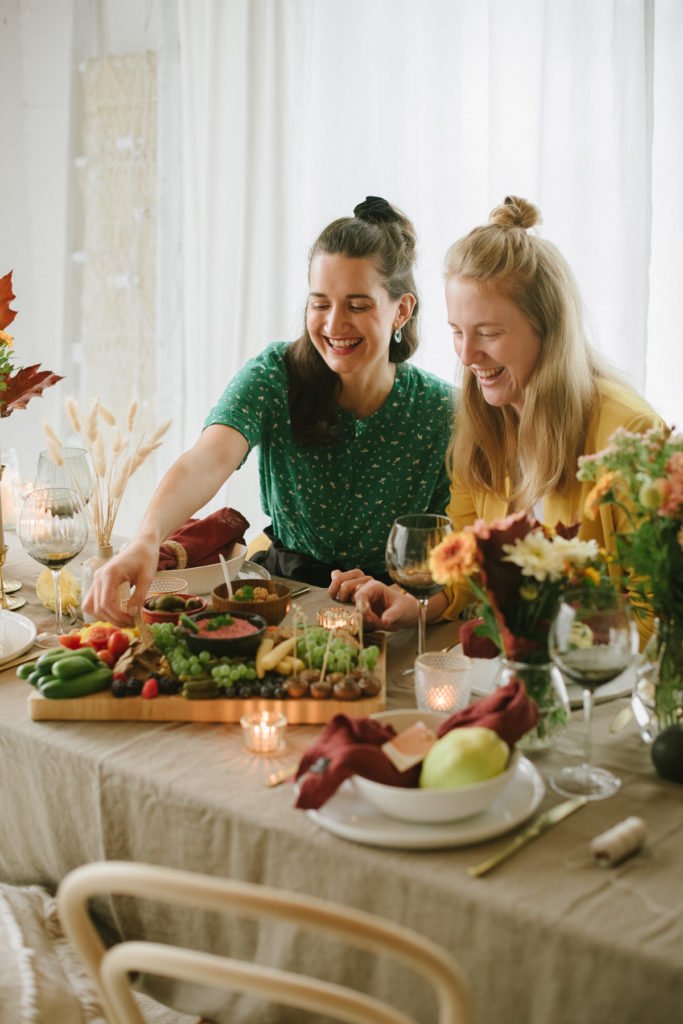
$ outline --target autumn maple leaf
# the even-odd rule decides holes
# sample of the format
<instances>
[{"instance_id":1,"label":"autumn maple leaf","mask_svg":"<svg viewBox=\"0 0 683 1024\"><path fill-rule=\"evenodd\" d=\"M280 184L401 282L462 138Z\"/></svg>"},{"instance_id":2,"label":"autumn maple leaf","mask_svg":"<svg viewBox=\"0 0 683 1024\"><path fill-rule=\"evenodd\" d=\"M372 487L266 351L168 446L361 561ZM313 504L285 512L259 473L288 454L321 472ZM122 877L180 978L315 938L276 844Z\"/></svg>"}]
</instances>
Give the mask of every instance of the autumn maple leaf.
<instances>
[{"instance_id":1,"label":"autumn maple leaf","mask_svg":"<svg viewBox=\"0 0 683 1024\"><path fill-rule=\"evenodd\" d=\"M15 297L12 288L12 273L11 271L0 279L0 330L4 330L14 319L16 315L16 311L10 309L10 303Z\"/></svg>"},{"instance_id":2,"label":"autumn maple leaf","mask_svg":"<svg viewBox=\"0 0 683 1024\"><path fill-rule=\"evenodd\" d=\"M40 370L40 363L29 367L22 368L6 378L6 388L0 392L0 417L8 417L14 410L26 408L30 400L41 395L44 390L60 381L63 377L48 370Z\"/></svg>"}]
</instances>

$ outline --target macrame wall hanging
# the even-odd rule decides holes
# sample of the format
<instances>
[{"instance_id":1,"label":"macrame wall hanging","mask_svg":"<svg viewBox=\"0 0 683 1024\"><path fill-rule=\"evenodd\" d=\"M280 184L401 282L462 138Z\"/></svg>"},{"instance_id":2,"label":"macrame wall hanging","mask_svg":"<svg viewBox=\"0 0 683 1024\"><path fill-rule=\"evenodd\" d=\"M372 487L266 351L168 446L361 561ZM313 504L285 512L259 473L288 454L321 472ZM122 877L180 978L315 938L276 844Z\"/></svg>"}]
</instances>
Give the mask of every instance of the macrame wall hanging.
<instances>
[{"instance_id":1,"label":"macrame wall hanging","mask_svg":"<svg viewBox=\"0 0 683 1024\"><path fill-rule=\"evenodd\" d=\"M106 56L89 59L81 65L83 88L83 149L76 161L81 192L83 235L80 249L72 255L81 272L81 300L79 334L80 392L82 403L97 395L123 422L131 397L140 401L141 415L155 420L156 375L155 330L156 227L157 61L154 52L125 56ZM142 467L137 492L146 492L144 473L152 486L153 465Z\"/></svg>"}]
</instances>

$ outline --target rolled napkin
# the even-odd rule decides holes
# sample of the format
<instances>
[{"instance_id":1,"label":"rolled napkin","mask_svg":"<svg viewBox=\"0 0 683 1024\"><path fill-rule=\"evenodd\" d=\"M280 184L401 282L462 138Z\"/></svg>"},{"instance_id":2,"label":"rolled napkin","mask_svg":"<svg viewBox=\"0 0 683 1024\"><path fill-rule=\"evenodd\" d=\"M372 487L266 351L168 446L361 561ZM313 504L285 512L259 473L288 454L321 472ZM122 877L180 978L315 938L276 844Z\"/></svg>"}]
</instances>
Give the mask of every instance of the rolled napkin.
<instances>
[{"instance_id":1,"label":"rolled napkin","mask_svg":"<svg viewBox=\"0 0 683 1024\"><path fill-rule=\"evenodd\" d=\"M303 809L317 809L329 799L343 782L352 775L357 774L381 783L403 787L416 787L419 778L420 764L406 772L399 772L381 749L382 744L395 737L396 733L392 726L383 724L371 718L353 718L343 714L336 714L328 723L319 739L305 753L296 772L296 780L300 782L296 806Z\"/></svg>"},{"instance_id":2,"label":"rolled napkin","mask_svg":"<svg viewBox=\"0 0 683 1024\"><path fill-rule=\"evenodd\" d=\"M296 772L299 789L295 807L306 809L317 809L329 799L346 779L356 773L377 782L408 788L418 786L421 763L404 772L398 771L380 747L397 734L392 726L382 724L371 718L353 718L338 713L327 725L319 739L305 753ZM523 682L514 680L489 697L481 700L443 722L438 731L439 738L454 727L476 725L493 729L512 747L521 736L535 725L538 719L537 705L527 697Z\"/></svg>"},{"instance_id":3,"label":"rolled napkin","mask_svg":"<svg viewBox=\"0 0 683 1024\"><path fill-rule=\"evenodd\" d=\"M490 695L457 712L440 725L436 734L440 738L454 728L465 726L477 726L492 729L512 748L520 738L537 724L539 713L537 704L527 696L524 683L514 678L510 683L498 688Z\"/></svg>"},{"instance_id":4,"label":"rolled napkin","mask_svg":"<svg viewBox=\"0 0 683 1024\"><path fill-rule=\"evenodd\" d=\"M490 638L479 636L476 632L477 627L485 621L480 617L463 622L460 627L459 636L463 652L467 656L473 658L492 659L500 656L500 651L496 645Z\"/></svg>"},{"instance_id":5,"label":"rolled napkin","mask_svg":"<svg viewBox=\"0 0 683 1024\"><path fill-rule=\"evenodd\" d=\"M190 518L160 546L158 566L159 571L179 569L213 564L219 562L219 553L228 558L235 543L244 543L244 534L249 526L248 521L235 509L225 507L201 519Z\"/></svg>"}]
</instances>

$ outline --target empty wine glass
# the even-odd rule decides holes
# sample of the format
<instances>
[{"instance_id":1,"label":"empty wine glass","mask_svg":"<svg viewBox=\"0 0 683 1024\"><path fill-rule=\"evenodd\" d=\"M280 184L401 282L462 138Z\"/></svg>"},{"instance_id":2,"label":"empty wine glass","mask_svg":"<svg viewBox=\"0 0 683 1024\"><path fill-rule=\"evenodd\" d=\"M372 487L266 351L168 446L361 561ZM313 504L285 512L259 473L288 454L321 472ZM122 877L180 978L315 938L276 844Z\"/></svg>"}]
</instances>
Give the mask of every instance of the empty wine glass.
<instances>
[{"instance_id":1,"label":"empty wine glass","mask_svg":"<svg viewBox=\"0 0 683 1024\"><path fill-rule=\"evenodd\" d=\"M50 568L53 577L55 610L54 632L44 632L38 635L35 642L41 646L56 646L63 631L60 572L63 567L80 553L88 538L88 525L81 498L75 490L64 488L48 488L32 491L26 498L22 507L19 522L19 536L22 544L29 555L41 564Z\"/></svg>"},{"instance_id":2,"label":"empty wine glass","mask_svg":"<svg viewBox=\"0 0 683 1024\"><path fill-rule=\"evenodd\" d=\"M429 564L430 551L452 531L450 520L442 515L424 513L401 516L395 520L389 535L386 548L386 563L388 572L392 579L418 601L418 656L424 652L426 624L426 611L429 598L441 590L442 585L434 581ZM404 671L403 676L414 676L414 669Z\"/></svg>"},{"instance_id":3,"label":"empty wine glass","mask_svg":"<svg viewBox=\"0 0 683 1024\"><path fill-rule=\"evenodd\" d=\"M551 787L563 795L582 796L594 800L611 796L620 788L621 782L615 775L592 764L592 694L597 688L622 674L638 654L638 632L629 609L618 592L614 589L602 588L592 592L571 591L565 595L550 628L549 639L550 655L563 674L582 687L585 728L584 745L584 760L581 765L564 767L551 777Z\"/></svg>"},{"instance_id":4,"label":"empty wine glass","mask_svg":"<svg viewBox=\"0 0 683 1024\"><path fill-rule=\"evenodd\" d=\"M34 485L36 489L47 488L68 488L77 491L84 505L88 503L92 495L94 487L94 481L85 448L65 447L60 449L61 464L55 461L47 450L42 451L39 456L37 470Z\"/></svg>"}]
</instances>

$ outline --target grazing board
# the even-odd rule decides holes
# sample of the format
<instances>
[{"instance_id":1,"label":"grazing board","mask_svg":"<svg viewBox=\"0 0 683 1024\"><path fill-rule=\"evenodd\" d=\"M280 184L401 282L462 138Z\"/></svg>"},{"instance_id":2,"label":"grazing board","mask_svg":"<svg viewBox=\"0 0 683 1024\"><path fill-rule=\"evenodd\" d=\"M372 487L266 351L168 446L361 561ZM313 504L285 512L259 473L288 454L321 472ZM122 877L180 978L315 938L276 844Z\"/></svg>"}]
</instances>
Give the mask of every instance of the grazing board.
<instances>
[{"instance_id":1,"label":"grazing board","mask_svg":"<svg viewBox=\"0 0 683 1024\"><path fill-rule=\"evenodd\" d=\"M253 697L244 698L221 697L203 700L193 700L177 695L145 699L139 696L114 697L109 690L82 697L62 699L48 699L32 688L29 697L29 715L33 721L121 721L239 723L240 717L247 713L264 710L275 710L283 713L290 724L325 724L339 712L360 718L385 709L386 700L386 637L382 634L366 636L366 641L377 645L380 652L374 673L382 682L382 691L375 697L349 701L332 699L290 698L282 700Z\"/></svg>"}]
</instances>

